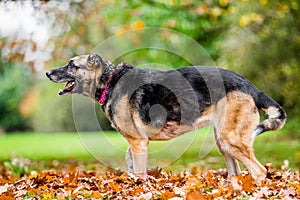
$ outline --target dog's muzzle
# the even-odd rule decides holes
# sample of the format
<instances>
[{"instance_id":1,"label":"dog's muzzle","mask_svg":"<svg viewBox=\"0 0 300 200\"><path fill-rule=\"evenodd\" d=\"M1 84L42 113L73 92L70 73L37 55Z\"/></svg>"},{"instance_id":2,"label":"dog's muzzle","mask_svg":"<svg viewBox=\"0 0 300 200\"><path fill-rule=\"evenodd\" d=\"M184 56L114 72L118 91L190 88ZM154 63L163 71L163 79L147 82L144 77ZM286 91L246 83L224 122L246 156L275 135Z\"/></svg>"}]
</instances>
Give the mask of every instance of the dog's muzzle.
<instances>
[{"instance_id":1,"label":"dog's muzzle","mask_svg":"<svg viewBox=\"0 0 300 200\"><path fill-rule=\"evenodd\" d=\"M62 89L60 89L59 94L60 96L64 96L72 93L74 88L75 88L75 80L64 76L62 77L59 76L59 73L55 73L58 71L53 70L49 70L51 71L46 72L46 75L51 81L56 82L67 82L66 86Z\"/></svg>"}]
</instances>

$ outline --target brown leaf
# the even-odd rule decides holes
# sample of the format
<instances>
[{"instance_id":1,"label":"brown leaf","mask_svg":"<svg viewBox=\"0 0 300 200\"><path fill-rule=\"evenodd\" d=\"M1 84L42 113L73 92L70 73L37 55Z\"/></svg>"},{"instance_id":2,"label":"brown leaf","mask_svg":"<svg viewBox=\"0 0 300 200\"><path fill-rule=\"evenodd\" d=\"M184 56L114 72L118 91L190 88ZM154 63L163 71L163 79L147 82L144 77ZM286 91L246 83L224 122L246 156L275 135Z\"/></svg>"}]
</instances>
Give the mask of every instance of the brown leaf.
<instances>
[{"instance_id":1,"label":"brown leaf","mask_svg":"<svg viewBox=\"0 0 300 200\"><path fill-rule=\"evenodd\" d=\"M247 174L249 175L247 175L244 177L240 178L240 180L242 183L242 190L246 192L253 193L255 190L255 185L256 181L250 176L252 175Z\"/></svg>"},{"instance_id":2,"label":"brown leaf","mask_svg":"<svg viewBox=\"0 0 300 200\"><path fill-rule=\"evenodd\" d=\"M98 198L103 198L105 197L101 194L99 194L101 193L97 191L93 191L92 193L92 197L97 199Z\"/></svg>"},{"instance_id":3,"label":"brown leaf","mask_svg":"<svg viewBox=\"0 0 300 200\"><path fill-rule=\"evenodd\" d=\"M169 199L178 197L184 199L238 199L242 198L251 199L272 199L280 198L287 199L289 198L300 199L300 177L299 172L276 170L268 171L268 177L261 183L257 183L248 173L244 173L227 180L227 173L223 170L210 170L205 172L201 171L192 173L184 172L174 174L170 171L165 172L160 169L153 170L152 173L143 179L128 173L117 174L112 171L102 172L103 176L99 176L99 171L85 171L83 167L78 166L71 168L67 167L60 170L37 171L35 176L24 176L18 179L15 177L8 176L9 172L0 172L0 183L3 183L0 187L0 199L24 199L27 195L34 196L38 199L45 199L50 198L65 199L68 197L76 199L79 198L86 198L90 199L94 198L119 199L123 199L130 196L134 199L147 199L148 197L154 199Z\"/></svg>"},{"instance_id":4,"label":"brown leaf","mask_svg":"<svg viewBox=\"0 0 300 200\"><path fill-rule=\"evenodd\" d=\"M120 190L119 185L117 183L113 182L109 182L109 184L111 188L112 189L117 192L121 191Z\"/></svg>"},{"instance_id":5,"label":"brown leaf","mask_svg":"<svg viewBox=\"0 0 300 200\"><path fill-rule=\"evenodd\" d=\"M169 191L170 190L165 190L162 194L162 199L168 199L178 196L178 195L173 192Z\"/></svg>"},{"instance_id":6,"label":"brown leaf","mask_svg":"<svg viewBox=\"0 0 300 200\"><path fill-rule=\"evenodd\" d=\"M212 195L210 194L204 194L199 191L191 191L193 192L188 192L186 196L186 200L193 200L208 199L212 199Z\"/></svg>"}]
</instances>

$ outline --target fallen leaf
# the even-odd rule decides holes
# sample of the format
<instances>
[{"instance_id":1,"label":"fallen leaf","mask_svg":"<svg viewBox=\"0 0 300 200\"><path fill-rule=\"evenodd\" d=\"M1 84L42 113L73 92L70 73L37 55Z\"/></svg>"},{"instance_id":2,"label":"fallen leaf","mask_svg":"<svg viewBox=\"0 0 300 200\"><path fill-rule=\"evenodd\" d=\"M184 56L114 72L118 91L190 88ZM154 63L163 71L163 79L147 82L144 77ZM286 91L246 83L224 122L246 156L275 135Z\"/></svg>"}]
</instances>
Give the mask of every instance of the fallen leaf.
<instances>
[{"instance_id":1,"label":"fallen leaf","mask_svg":"<svg viewBox=\"0 0 300 200\"><path fill-rule=\"evenodd\" d=\"M253 193L255 190L255 184L256 182L249 174L247 175L244 177L243 177L240 179L242 183L242 190L246 192Z\"/></svg>"},{"instance_id":2,"label":"fallen leaf","mask_svg":"<svg viewBox=\"0 0 300 200\"><path fill-rule=\"evenodd\" d=\"M234 191L241 191L243 187L242 186L240 183L240 182L237 176L233 176L230 178L231 184L231 185Z\"/></svg>"},{"instance_id":3,"label":"fallen leaf","mask_svg":"<svg viewBox=\"0 0 300 200\"><path fill-rule=\"evenodd\" d=\"M0 171L0 199L25 199L32 195L37 199L123 199L129 196L133 199L170 199L174 200L191 199L276 199L300 199L300 176L298 171L269 169L267 178L259 184L246 172L243 172L237 176L228 179L226 170L223 169L219 170L198 171L193 173L187 172L182 172L175 174L168 170L166 172L160 169L154 169L147 177L141 178L129 173L109 171L102 171L100 176L99 171L85 171L83 166L74 167L67 167L55 170L51 170L39 171L35 169L34 177L30 172L18 178L10 176L11 172L5 170ZM4 168L8 170L12 169Z\"/></svg>"},{"instance_id":4,"label":"fallen leaf","mask_svg":"<svg viewBox=\"0 0 300 200\"><path fill-rule=\"evenodd\" d=\"M0 186L0 195L5 192L7 192L7 189L13 185L11 184L6 184L8 183L4 184L6 185Z\"/></svg>"}]
</instances>

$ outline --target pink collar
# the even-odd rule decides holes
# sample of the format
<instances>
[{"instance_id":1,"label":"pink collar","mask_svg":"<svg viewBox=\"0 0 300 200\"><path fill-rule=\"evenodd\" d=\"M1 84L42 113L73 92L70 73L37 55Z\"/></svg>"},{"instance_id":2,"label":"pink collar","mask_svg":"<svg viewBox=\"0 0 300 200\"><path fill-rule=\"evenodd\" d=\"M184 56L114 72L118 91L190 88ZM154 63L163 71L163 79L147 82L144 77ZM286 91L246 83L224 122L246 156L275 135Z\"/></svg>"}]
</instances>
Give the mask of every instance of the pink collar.
<instances>
[{"instance_id":1,"label":"pink collar","mask_svg":"<svg viewBox=\"0 0 300 200\"><path fill-rule=\"evenodd\" d=\"M103 91L101 95L101 97L99 101L100 104L103 105L106 99L106 95L111 83L113 75L115 74L113 72L110 77L109 81L107 85Z\"/></svg>"}]
</instances>

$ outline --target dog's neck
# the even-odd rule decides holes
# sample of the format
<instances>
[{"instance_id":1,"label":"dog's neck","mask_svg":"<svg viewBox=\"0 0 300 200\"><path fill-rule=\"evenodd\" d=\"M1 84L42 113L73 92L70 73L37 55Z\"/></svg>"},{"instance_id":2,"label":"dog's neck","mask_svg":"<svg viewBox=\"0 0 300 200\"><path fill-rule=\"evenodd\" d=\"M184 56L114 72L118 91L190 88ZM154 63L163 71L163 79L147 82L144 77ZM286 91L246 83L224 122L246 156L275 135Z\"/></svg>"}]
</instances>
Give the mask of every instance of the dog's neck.
<instances>
[{"instance_id":1,"label":"dog's neck","mask_svg":"<svg viewBox=\"0 0 300 200\"><path fill-rule=\"evenodd\" d=\"M106 99L106 96L109 88L111 84L112 79L114 75L114 71L113 70L111 74L108 82L102 93L100 98L99 101L100 104L103 105Z\"/></svg>"},{"instance_id":2,"label":"dog's neck","mask_svg":"<svg viewBox=\"0 0 300 200\"><path fill-rule=\"evenodd\" d=\"M108 66L107 64L102 74L99 79L98 79L100 83L97 85L95 95L95 101L100 103L101 105L105 105L106 100L109 99L112 92L112 88L114 88L117 83L123 75L127 73L127 72L135 67L131 65L126 63L121 63L116 66L116 67L112 64L110 62Z\"/></svg>"},{"instance_id":3,"label":"dog's neck","mask_svg":"<svg viewBox=\"0 0 300 200\"><path fill-rule=\"evenodd\" d=\"M112 75L113 73L114 75L115 67L112 63L111 63L107 61L103 61L105 62L105 66L103 68L101 76L99 77L99 81L100 85L99 83L100 88L104 89L108 83L109 80Z\"/></svg>"},{"instance_id":4,"label":"dog's neck","mask_svg":"<svg viewBox=\"0 0 300 200\"><path fill-rule=\"evenodd\" d=\"M105 62L105 66L102 70L100 77L98 77L98 83L96 87L95 98L95 100L101 104L103 104L105 100L107 91L108 90L113 76L115 71L115 66L111 63L107 61L103 61Z\"/></svg>"}]
</instances>

